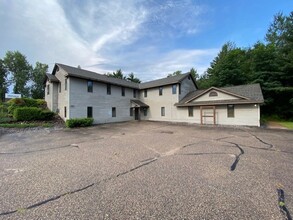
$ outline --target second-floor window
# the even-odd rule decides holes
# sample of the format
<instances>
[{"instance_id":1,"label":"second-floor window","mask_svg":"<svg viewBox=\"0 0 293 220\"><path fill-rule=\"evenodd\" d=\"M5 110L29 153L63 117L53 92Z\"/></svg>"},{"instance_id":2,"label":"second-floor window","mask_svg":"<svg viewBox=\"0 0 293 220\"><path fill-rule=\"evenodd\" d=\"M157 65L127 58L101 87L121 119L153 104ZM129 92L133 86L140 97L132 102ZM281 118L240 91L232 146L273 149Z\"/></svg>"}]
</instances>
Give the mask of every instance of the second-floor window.
<instances>
[{"instance_id":1,"label":"second-floor window","mask_svg":"<svg viewBox=\"0 0 293 220\"><path fill-rule=\"evenodd\" d=\"M133 98L136 98L136 93L137 93L136 89L133 89Z\"/></svg>"},{"instance_id":2,"label":"second-floor window","mask_svg":"<svg viewBox=\"0 0 293 220\"><path fill-rule=\"evenodd\" d=\"M147 97L147 89L145 89L144 92L144 97Z\"/></svg>"},{"instance_id":3,"label":"second-floor window","mask_svg":"<svg viewBox=\"0 0 293 220\"><path fill-rule=\"evenodd\" d=\"M50 85L48 83L47 88L47 95L51 94L50 93Z\"/></svg>"},{"instance_id":4,"label":"second-floor window","mask_svg":"<svg viewBox=\"0 0 293 220\"><path fill-rule=\"evenodd\" d=\"M159 87L159 95L162 96L163 94L163 87Z\"/></svg>"},{"instance_id":5,"label":"second-floor window","mask_svg":"<svg viewBox=\"0 0 293 220\"><path fill-rule=\"evenodd\" d=\"M125 96L125 87L121 87L121 95L124 96Z\"/></svg>"},{"instance_id":6,"label":"second-floor window","mask_svg":"<svg viewBox=\"0 0 293 220\"><path fill-rule=\"evenodd\" d=\"M177 91L177 85L175 84L173 85L172 86L172 94L176 94L177 93L176 89Z\"/></svg>"},{"instance_id":7,"label":"second-floor window","mask_svg":"<svg viewBox=\"0 0 293 220\"><path fill-rule=\"evenodd\" d=\"M107 95L111 95L111 84L107 84Z\"/></svg>"},{"instance_id":8,"label":"second-floor window","mask_svg":"<svg viewBox=\"0 0 293 220\"><path fill-rule=\"evenodd\" d=\"M87 91L91 93L93 92L93 81L89 80L87 82Z\"/></svg>"},{"instance_id":9,"label":"second-floor window","mask_svg":"<svg viewBox=\"0 0 293 220\"><path fill-rule=\"evenodd\" d=\"M65 78L65 87L64 85L65 92L67 89L67 80L69 79Z\"/></svg>"},{"instance_id":10,"label":"second-floor window","mask_svg":"<svg viewBox=\"0 0 293 220\"><path fill-rule=\"evenodd\" d=\"M59 93L61 93L61 83L59 83Z\"/></svg>"}]
</instances>

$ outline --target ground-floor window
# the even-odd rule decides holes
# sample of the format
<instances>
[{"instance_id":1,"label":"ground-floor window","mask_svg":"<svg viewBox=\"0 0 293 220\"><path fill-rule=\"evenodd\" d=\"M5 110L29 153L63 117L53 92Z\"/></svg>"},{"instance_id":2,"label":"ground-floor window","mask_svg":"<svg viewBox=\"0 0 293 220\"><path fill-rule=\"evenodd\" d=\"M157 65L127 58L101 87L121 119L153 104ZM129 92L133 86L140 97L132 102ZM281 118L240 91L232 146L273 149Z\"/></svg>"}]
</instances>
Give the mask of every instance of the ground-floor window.
<instances>
[{"instance_id":1,"label":"ground-floor window","mask_svg":"<svg viewBox=\"0 0 293 220\"><path fill-rule=\"evenodd\" d=\"M188 108L188 115L189 117L193 117L193 108L194 107L190 106Z\"/></svg>"},{"instance_id":2,"label":"ground-floor window","mask_svg":"<svg viewBox=\"0 0 293 220\"><path fill-rule=\"evenodd\" d=\"M130 108L130 116L133 116L133 108Z\"/></svg>"},{"instance_id":3,"label":"ground-floor window","mask_svg":"<svg viewBox=\"0 0 293 220\"><path fill-rule=\"evenodd\" d=\"M147 116L147 108L144 108L143 110L144 116Z\"/></svg>"},{"instance_id":4,"label":"ground-floor window","mask_svg":"<svg viewBox=\"0 0 293 220\"><path fill-rule=\"evenodd\" d=\"M116 107L112 107L112 117L116 117Z\"/></svg>"},{"instance_id":5,"label":"ground-floor window","mask_svg":"<svg viewBox=\"0 0 293 220\"><path fill-rule=\"evenodd\" d=\"M234 105L230 104L231 105L227 105L227 117L230 118L234 118Z\"/></svg>"},{"instance_id":6,"label":"ground-floor window","mask_svg":"<svg viewBox=\"0 0 293 220\"><path fill-rule=\"evenodd\" d=\"M66 119L67 115L67 109L65 105L64 110L64 116Z\"/></svg>"},{"instance_id":7,"label":"ground-floor window","mask_svg":"<svg viewBox=\"0 0 293 220\"><path fill-rule=\"evenodd\" d=\"M87 116L88 118L92 118L93 116L93 108L91 107L87 107Z\"/></svg>"},{"instance_id":8,"label":"ground-floor window","mask_svg":"<svg viewBox=\"0 0 293 220\"><path fill-rule=\"evenodd\" d=\"M165 116L165 107L161 107L161 116Z\"/></svg>"}]
</instances>

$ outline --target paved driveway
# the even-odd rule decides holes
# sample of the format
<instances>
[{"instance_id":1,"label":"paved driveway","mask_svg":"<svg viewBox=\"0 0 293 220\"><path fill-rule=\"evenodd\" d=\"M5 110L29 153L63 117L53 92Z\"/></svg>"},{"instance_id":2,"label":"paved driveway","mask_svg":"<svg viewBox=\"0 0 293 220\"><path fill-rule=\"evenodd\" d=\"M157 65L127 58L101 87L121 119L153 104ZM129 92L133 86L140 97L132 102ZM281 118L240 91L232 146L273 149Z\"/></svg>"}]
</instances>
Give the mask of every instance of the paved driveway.
<instances>
[{"instance_id":1,"label":"paved driveway","mask_svg":"<svg viewBox=\"0 0 293 220\"><path fill-rule=\"evenodd\" d=\"M129 122L123 123L102 125L88 128L55 130L47 129L0 134L0 219L286 219L293 210L293 132L251 128L219 128L149 122Z\"/></svg>"}]
</instances>

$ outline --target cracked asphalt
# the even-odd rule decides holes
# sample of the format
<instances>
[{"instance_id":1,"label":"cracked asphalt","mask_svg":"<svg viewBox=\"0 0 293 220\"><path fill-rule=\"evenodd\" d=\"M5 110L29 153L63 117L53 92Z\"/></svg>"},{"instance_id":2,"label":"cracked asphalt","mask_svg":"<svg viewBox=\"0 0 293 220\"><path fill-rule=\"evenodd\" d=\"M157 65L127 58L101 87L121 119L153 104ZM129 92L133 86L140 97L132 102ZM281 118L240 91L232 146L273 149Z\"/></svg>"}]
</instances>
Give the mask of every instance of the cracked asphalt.
<instances>
[{"instance_id":1,"label":"cracked asphalt","mask_svg":"<svg viewBox=\"0 0 293 220\"><path fill-rule=\"evenodd\" d=\"M292 219L293 207L293 132L281 130L271 130L256 128L243 128L211 127L153 122L127 122L123 123L101 125L88 128L55 130L51 129L25 130L18 132L4 129L0 131L0 219Z\"/></svg>"}]
</instances>

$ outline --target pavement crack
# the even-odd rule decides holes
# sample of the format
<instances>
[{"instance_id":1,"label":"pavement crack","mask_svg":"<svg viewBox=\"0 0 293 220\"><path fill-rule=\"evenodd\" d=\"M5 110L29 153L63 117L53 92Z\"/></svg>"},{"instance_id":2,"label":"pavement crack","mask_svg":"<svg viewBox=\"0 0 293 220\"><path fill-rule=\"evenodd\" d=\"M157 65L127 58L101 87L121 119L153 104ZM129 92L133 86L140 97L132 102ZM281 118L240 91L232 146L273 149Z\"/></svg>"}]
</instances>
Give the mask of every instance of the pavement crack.
<instances>
[{"instance_id":1,"label":"pavement crack","mask_svg":"<svg viewBox=\"0 0 293 220\"><path fill-rule=\"evenodd\" d=\"M251 133L248 133L251 135L261 142L262 143L268 146L269 149L274 147L273 144L268 143L262 140L262 139L255 135Z\"/></svg>"},{"instance_id":2,"label":"pavement crack","mask_svg":"<svg viewBox=\"0 0 293 220\"><path fill-rule=\"evenodd\" d=\"M0 216L6 216L11 214L16 213L21 211L22 212L47 204L47 203L55 201L65 196L80 192L97 185L101 184L102 182L106 182L118 177L128 174L138 169L148 165L158 160L158 158L154 157L156 158L152 158L145 160L145 162L137 166L126 171L122 172L118 174L101 180L97 182L92 183L81 188L76 189L59 195L55 196L52 197L42 201L38 202L27 207L15 209L16 210L8 211L0 213Z\"/></svg>"},{"instance_id":3,"label":"pavement crack","mask_svg":"<svg viewBox=\"0 0 293 220\"><path fill-rule=\"evenodd\" d=\"M240 151L241 152L237 155L236 156L234 161L230 168L231 171L234 171L235 170L238 163L240 159L240 156L244 154L244 150L236 143L232 142L226 142L231 144L233 145L239 149Z\"/></svg>"},{"instance_id":4,"label":"pavement crack","mask_svg":"<svg viewBox=\"0 0 293 220\"><path fill-rule=\"evenodd\" d=\"M278 202L279 208L282 213L287 220L292 220L292 218L289 211L286 206L285 203L285 197L284 190L282 188L278 188L277 190L278 196Z\"/></svg>"}]
</instances>

